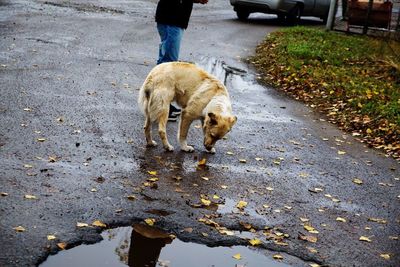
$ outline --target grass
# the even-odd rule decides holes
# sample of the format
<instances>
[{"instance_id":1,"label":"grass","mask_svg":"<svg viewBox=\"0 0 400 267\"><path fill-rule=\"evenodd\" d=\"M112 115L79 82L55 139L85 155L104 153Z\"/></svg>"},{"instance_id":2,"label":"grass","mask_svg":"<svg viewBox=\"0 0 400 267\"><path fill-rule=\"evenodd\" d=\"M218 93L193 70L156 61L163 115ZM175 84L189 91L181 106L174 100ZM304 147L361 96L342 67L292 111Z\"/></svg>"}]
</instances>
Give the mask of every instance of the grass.
<instances>
[{"instance_id":1,"label":"grass","mask_svg":"<svg viewBox=\"0 0 400 267\"><path fill-rule=\"evenodd\" d=\"M360 136L362 141L372 146L384 149L387 153L400 160L400 64L398 55L400 55L400 43L364 36L354 36L315 28L299 27L293 27L269 34L257 48L255 56L250 60L262 75L262 81L284 91L288 94L306 103L311 107L323 112L332 123L338 124L340 128L351 133L355 136Z\"/></svg>"}]
</instances>

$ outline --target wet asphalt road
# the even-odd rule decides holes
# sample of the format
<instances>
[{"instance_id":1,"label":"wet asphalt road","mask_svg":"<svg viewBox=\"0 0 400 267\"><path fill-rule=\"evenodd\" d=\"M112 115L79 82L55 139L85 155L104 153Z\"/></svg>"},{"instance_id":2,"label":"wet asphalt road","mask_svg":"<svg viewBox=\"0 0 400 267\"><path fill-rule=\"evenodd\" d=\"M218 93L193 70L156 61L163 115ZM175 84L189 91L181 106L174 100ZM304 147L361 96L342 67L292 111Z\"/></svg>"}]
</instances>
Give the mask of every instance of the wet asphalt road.
<instances>
[{"instance_id":1,"label":"wet asphalt road","mask_svg":"<svg viewBox=\"0 0 400 267\"><path fill-rule=\"evenodd\" d=\"M0 163L0 266L34 266L46 259L49 254L58 251L57 243L64 242L69 246L100 241L99 227L76 228L76 222L89 223L99 219L110 227L125 226L151 218L155 219L155 225L178 236L182 240L205 244L211 246L248 244L248 240L220 233L214 225L207 225L201 218L213 219L219 226L235 231L245 230L248 223L257 231L252 235L262 241L261 250L269 257L277 251L284 257L283 262L298 266L308 266L310 262L333 266L396 266L400 262L399 249L399 163L365 147L351 136L336 129L306 107L256 83L256 73L243 62L253 52L256 45L266 34L280 27L273 16L255 16L248 22L239 22L227 1L215 0L204 6L195 6L189 28L185 31L180 59L197 63L224 81L230 92L238 122L226 140L218 142L216 155L205 154L202 145L201 129L192 126L188 141L197 150L191 154L181 152L165 153L161 147L146 150L142 130L143 118L136 104L137 90L156 61L158 40L153 19L156 1L50 1L0 0L0 7ZM168 130L171 142L176 146L176 123L169 123ZM202 197L220 205L218 209L200 207ZM158 181L151 186L145 182L152 176L147 171L157 171ZM242 212L234 207L240 199L248 203ZM207 158L207 167L197 169L197 161ZM298 236L313 237L312 242L301 240ZM16 233L16 226L22 226L26 231ZM47 240L47 235L56 235L56 240ZM362 236L368 237L371 242L358 240ZM353 183L354 178L362 179L362 184ZM37 199L26 199L24 195L33 195ZM311 234L307 225L319 232ZM384 259L380 254L389 254L390 259Z\"/></svg>"}]
</instances>

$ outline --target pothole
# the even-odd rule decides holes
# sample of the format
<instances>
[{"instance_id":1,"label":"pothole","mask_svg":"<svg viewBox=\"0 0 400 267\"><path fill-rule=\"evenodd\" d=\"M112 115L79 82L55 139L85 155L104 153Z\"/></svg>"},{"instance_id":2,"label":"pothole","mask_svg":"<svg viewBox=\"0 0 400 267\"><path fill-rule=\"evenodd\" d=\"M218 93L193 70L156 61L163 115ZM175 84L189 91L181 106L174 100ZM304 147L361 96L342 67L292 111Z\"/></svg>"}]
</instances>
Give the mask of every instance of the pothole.
<instances>
[{"instance_id":1,"label":"pothole","mask_svg":"<svg viewBox=\"0 0 400 267\"><path fill-rule=\"evenodd\" d=\"M39 266L42 267L67 267L71 266L122 267L126 266L135 267L154 267L158 266L162 267L203 267L207 266L218 267L246 267L258 267L262 266L273 267L284 267L290 266L284 263L276 261L270 258L258 251L244 246L222 247L208 247L204 245L182 241L167 233L159 229L141 224L136 224L131 227L123 227L107 230L102 233L103 240L98 243L90 245L81 245L68 250L62 251L55 255L50 257Z\"/></svg>"}]
</instances>

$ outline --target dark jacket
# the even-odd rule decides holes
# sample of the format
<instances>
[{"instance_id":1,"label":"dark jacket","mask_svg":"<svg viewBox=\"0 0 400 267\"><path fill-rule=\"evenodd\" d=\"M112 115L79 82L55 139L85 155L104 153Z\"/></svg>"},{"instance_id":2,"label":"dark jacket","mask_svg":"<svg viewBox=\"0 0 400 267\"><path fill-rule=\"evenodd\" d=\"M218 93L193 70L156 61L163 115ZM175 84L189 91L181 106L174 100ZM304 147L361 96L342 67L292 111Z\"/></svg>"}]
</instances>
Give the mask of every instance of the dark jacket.
<instances>
[{"instance_id":1,"label":"dark jacket","mask_svg":"<svg viewBox=\"0 0 400 267\"><path fill-rule=\"evenodd\" d=\"M156 15L155 19L157 23L176 26L186 29L188 25L193 6L193 0L160 0L157 6Z\"/></svg>"}]
</instances>

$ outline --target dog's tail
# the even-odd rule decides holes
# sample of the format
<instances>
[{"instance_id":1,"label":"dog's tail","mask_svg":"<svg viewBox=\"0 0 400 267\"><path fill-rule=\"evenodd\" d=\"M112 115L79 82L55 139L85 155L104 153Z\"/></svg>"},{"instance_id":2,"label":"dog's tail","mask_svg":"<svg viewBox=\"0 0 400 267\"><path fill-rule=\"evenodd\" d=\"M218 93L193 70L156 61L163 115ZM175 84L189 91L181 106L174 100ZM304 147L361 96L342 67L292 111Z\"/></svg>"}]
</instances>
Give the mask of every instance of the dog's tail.
<instances>
[{"instance_id":1,"label":"dog's tail","mask_svg":"<svg viewBox=\"0 0 400 267\"><path fill-rule=\"evenodd\" d=\"M148 105L151 93L151 80L148 75L142 86L139 91L138 102L139 107L143 114L145 114L147 113Z\"/></svg>"},{"instance_id":2,"label":"dog's tail","mask_svg":"<svg viewBox=\"0 0 400 267\"><path fill-rule=\"evenodd\" d=\"M155 94L155 90L157 86L157 82L154 81L154 77L150 75L146 79L139 92L138 103L141 110L145 115L149 117L151 121L155 121L159 119L165 112L165 111L169 109L169 105L174 97L174 93L167 90L163 90L159 88L157 89Z\"/></svg>"}]
</instances>

